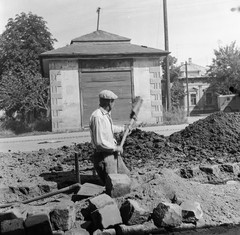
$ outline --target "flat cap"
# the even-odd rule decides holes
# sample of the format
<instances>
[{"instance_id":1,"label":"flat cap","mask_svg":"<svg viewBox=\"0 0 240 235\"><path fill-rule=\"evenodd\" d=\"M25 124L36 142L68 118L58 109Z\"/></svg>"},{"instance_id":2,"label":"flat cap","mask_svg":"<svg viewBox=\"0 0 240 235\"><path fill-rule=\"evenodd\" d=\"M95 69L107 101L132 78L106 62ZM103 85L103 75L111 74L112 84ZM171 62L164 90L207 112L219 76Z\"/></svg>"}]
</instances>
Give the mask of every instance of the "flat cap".
<instances>
[{"instance_id":1,"label":"flat cap","mask_svg":"<svg viewBox=\"0 0 240 235\"><path fill-rule=\"evenodd\" d=\"M109 90L104 90L99 93L99 98L106 99L116 99L119 97L111 91Z\"/></svg>"}]
</instances>

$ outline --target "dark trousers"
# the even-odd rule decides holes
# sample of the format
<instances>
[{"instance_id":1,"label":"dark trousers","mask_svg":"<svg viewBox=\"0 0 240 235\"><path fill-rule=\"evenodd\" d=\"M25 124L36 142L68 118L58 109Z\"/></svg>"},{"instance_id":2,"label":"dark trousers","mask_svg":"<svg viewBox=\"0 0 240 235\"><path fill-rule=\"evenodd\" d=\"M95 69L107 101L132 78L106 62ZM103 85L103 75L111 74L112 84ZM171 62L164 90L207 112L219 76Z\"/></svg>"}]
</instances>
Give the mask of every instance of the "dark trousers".
<instances>
[{"instance_id":1,"label":"dark trousers","mask_svg":"<svg viewBox=\"0 0 240 235\"><path fill-rule=\"evenodd\" d=\"M112 153L104 152L95 152L93 156L93 161L94 167L98 175L104 184L106 183L106 179L109 173L110 174L128 174L128 176L130 172L123 161L121 156L116 152Z\"/></svg>"}]
</instances>

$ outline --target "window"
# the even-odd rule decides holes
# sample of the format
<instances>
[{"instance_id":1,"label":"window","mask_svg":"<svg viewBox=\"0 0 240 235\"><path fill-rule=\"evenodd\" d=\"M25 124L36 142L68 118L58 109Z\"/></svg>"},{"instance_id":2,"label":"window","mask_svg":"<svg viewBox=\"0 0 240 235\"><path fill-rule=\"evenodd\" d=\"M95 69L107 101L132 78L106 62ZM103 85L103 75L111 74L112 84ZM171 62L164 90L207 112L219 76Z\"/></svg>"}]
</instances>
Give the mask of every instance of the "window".
<instances>
[{"instance_id":1,"label":"window","mask_svg":"<svg viewBox=\"0 0 240 235\"><path fill-rule=\"evenodd\" d=\"M212 104L212 93L206 93L206 104L208 105Z\"/></svg>"},{"instance_id":2,"label":"window","mask_svg":"<svg viewBox=\"0 0 240 235\"><path fill-rule=\"evenodd\" d=\"M191 101L191 105L196 105L196 94L190 94Z\"/></svg>"}]
</instances>

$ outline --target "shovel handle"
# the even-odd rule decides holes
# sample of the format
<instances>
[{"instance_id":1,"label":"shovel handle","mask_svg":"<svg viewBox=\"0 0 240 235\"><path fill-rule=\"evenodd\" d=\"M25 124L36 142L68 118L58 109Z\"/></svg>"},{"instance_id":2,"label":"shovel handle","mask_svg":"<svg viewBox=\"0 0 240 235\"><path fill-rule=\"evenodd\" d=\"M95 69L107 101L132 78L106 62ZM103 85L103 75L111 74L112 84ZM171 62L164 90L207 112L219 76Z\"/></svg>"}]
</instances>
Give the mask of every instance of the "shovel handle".
<instances>
[{"instance_id":1,"label":"shovel handle","mask_svg":"<svg viewBox=\"0 0 240 235\"><path fill-rule=\"evenodd\" d=\"M127 136L135 120L132 118L129 125L125 131L125 132L121 141L120 145L122 148L124 144Z\"/></svg>"},{"instance_id":2,"label":"shovel handle","mask_svg":"<svg viewBox=\"0 0 240 235\"><path fill-rule=\"evenodd\" d=\"M31 202L32 202L46 198L62 193L69 191L75 190L75 189L79 190L81 187L80 183L76 183L74 184L69 186L58 190L53 192L48 193L34 198L20 202L16 202L0 205L0 208L3 208L13 206L19 204L27 204Z\"/></svg>"}]
</instances>

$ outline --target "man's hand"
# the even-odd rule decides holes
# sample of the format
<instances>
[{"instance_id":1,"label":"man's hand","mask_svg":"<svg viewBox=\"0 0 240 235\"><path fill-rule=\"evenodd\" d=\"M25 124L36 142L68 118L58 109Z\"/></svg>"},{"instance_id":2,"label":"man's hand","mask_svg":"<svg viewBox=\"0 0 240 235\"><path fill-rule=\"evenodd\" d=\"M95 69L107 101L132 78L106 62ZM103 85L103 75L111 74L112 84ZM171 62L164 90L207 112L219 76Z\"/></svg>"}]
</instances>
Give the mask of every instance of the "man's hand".
<instances>
[{"instance_id":1,"label":"man's hand","mask_svg":"<svg viewBox=\"0 0 240 235\"><path fill-rule=\"evenodd\" d=\"M135 112L132 111L130 114L130 119L134 119L136 121L137 120L137 116L136 116Z\"/></svg>"},{"instance_id":2,"label":"man's hand","mask_svg":"<svg viewBox=\"0 0 240 235\"><path fill-rule=\"evenodd\" d=\"M115 147L115 151L121 153L122 155L123 151L123 148L119 145Z\"/></svg>"}]
</instances>

